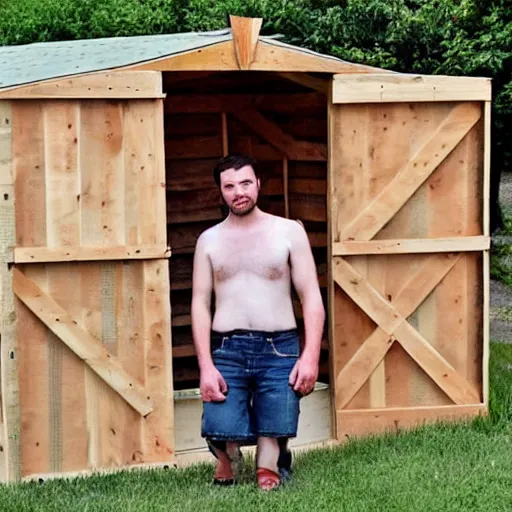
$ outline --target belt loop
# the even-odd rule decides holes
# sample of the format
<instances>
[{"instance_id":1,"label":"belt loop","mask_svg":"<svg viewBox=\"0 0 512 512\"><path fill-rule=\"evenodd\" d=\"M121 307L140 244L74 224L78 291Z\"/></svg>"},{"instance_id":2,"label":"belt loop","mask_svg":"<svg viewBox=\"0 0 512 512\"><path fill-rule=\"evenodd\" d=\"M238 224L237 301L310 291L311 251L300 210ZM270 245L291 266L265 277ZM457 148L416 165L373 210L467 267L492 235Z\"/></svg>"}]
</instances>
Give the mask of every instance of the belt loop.
<instances>
[{"instance_id":1,"label":"belt loop","mask_svg":"<svg viewBox=\"0 0 512 512\"><path fill-rule=\"evenodd\" d=\"M267 339L266 337L267 342L272 343L273 343L273 339L272 337L268 337Z\"/></svg>"}]
</instances>

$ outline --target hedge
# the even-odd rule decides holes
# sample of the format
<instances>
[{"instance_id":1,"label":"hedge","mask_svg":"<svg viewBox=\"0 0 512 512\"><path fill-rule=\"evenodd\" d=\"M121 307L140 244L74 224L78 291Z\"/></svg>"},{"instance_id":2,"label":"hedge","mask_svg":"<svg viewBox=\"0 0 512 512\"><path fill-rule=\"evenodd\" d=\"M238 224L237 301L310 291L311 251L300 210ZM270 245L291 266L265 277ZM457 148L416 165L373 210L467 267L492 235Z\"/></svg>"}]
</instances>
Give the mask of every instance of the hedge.
<instances>
[{"instance_id":1,"label":"hedge","mask_svg":"<svg viewBox=\"0 0 512 512\"><path fill-rule=\"evenodd\" d=\"M0 6L0 45L24 44L34 42L212 30L227 27L227 13L264 18L262 34L282 34L284 41L354 62L405 72L493 77L493 193L495 197L501 170L512 170L512 149L509 142L512 138L512 2L508 0L4 0Z\"/></svg>"}]
</instances>

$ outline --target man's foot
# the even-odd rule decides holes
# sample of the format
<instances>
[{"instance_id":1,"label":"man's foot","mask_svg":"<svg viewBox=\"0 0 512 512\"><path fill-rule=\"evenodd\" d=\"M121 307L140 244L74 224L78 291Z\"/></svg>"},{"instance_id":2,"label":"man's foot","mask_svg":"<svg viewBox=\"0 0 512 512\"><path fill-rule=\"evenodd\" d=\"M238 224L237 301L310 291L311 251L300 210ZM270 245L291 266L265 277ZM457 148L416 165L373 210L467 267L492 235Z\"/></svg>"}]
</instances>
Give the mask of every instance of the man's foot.
<instances>
[{"instance_id":1,"label":"man's foot","mask_svg":"<svg viewBox=\"0 0 512 512\"><path fill-rule=\"evenodd\" d=\"M213 455L217 458L218 462L213 481L213 485L228 486L236 484L237 479L241 470L243 463L243 458L242 453L238 445L235 443L214 442L208 442L208 446Z\"/></svg>"},{"instance_id":2,"label":"man's foot","mask_svg":"<svg viewBox=\"0 0 512 512\"><path fill-rule=\"evenodd\" d=\"M258 487L262 490L267 491L272 490L278 487L281 483L280 475L272 470L265 468L258 468L256 472L257 477Z\"/></svg>"}]
</instances>

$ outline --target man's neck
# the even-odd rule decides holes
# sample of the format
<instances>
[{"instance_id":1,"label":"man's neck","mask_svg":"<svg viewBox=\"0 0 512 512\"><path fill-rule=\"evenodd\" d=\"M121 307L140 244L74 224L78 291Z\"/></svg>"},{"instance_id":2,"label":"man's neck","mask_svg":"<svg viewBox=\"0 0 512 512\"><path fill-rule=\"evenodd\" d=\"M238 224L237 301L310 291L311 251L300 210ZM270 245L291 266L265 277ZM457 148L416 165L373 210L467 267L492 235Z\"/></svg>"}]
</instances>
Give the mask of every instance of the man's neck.
<instances>
[{"instance_id":1,"label":"man's neck","mask_svg":"<svg viewBox=\"0 0 512 512\"><path fill-rule=\"evenodd\" d=\"M241 215L236 215L230 212L227 219L227 224L233 227L242 228L247 228L255 226L262 218L264 215L262 211L256 206L249 214L240 216Z\"/></svg>"}]
</instances>

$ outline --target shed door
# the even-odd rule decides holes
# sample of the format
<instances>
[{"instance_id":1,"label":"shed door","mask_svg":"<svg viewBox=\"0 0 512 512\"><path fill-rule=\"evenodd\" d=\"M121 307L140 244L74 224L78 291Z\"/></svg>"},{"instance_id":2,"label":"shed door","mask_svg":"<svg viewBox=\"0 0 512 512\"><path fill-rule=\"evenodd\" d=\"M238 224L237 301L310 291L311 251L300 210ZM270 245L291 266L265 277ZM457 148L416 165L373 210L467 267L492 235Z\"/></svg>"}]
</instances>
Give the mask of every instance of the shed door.
<instances>
[{"instance_id":1,"label":"shed door","mask_svg":"<svg viewBox=\"0 0 512 512\"><path fill-rule=\"evenodd\" d=\"M21 464L21 476L167 461L173 457L170 337L170 306L167 250L163 110L160 73L126 73L123 84L98 74L92 95L99 99L15 100L12 105L16 245L14 252L13 286L16 297L16 333L18 344ZM86 94L77 79L75 94ZM143 79L137 88L133 88L133 79ZM129 87L137 98L126 98Z\"/></svg>"},{"instance_id":2,"label":"shed door","mask_svg":"<svg viewBox=\"0 0 512 512\"><path fill-rule=\"evenodd\" d=\"M488 103L490 92L488 82L473 81L476 92L462 79L438 79L434 77L380 76L340 76L334 78L330 111L330 172L331 324L332 375L335 403L336 435L338 439L416 424L428 420L478 414L485 409L486 356L484 311L487 298L484 267L489 246L484 211L484 134L488 126ZM474 101L463 101L469 88Z\"/></svg>"}]
</instances>

